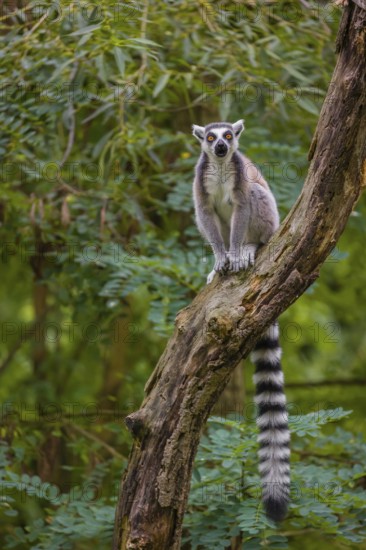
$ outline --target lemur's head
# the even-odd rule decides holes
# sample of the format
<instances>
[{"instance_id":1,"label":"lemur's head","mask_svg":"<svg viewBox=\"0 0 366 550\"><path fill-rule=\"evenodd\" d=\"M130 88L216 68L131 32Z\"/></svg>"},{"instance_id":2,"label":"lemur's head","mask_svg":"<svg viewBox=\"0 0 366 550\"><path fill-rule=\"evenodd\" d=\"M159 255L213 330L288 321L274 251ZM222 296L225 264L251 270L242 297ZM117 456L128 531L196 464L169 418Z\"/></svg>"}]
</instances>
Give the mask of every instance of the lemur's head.
<instances>
[{"instance_id":1,"label":"lemur's head","mask_svg":"<svg viewBox=\"0 0 366 550\"><path fill-rule=\"evenodd\" d=\"M239 137L244 128L244 120L239 120L233 124L224 122L218 123L213 123L209 124L204 127L193 125L193 134L200 142L203 151L207 153L210 157L222 159L229 157L237 150Z\"/></svg>"}]
</instances>

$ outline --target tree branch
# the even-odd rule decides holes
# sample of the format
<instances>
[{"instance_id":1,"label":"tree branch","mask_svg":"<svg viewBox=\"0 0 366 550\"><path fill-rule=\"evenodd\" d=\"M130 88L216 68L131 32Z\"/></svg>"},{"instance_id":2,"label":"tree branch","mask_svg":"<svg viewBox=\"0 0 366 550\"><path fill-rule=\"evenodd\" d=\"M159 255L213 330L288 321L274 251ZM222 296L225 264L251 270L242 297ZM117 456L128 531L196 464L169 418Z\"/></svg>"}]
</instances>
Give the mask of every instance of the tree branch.
<instances>
[{"instance_id":1,"label":"tree branch","mask_svg":"<svg viewBox=\"0 0 366 550\"><path fill-rule=\"evenodd\" d=\"M319 268L335 245L366 182L366 12L352 3L345 9L340 30L342 36L338 43L340 54L321 114L311 152L312 160L302 193L289 214L270 242L258 256L255 267L244 273L219 278L203 289L190 305L177 315L175 331L145 388L146 396L140 410L128 416L126 422L135 439L128 466L124 475L116 514L114 550L176 550L180 547L181 528L188 495L192 465L199 441L200 433L212 407L227 383L231 373L241 358L246 357L265 328L305 291L318 276Z\"/></svg>"},{"instance_id":2,"label":"tree branch","mask_svg":"<svg viewBox=\"0 0 366 550\"><path fill-rule=\"evenodd\" d=\"M126 458L115 449L103 440L97 436L93 433L86 430L75 424L65 424L64 427L67 430L73 431L82 436L95 442L100 446L106 449L112 456L121 459Z\"/></svg>"}]
</instances>

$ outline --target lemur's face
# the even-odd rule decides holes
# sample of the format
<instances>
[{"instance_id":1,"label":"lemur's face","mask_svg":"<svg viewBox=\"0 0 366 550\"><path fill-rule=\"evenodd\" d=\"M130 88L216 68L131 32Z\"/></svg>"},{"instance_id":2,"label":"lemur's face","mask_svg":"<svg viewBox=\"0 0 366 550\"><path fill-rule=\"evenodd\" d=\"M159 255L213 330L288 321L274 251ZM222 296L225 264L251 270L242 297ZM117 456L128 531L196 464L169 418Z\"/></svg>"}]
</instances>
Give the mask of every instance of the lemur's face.
<instances>
[{"instance_id":1,"label":"lemur's face","mask_svg":"<svg viewBox=\"0 0 366 550\"><path fill-rule=\"evenodd\" d=\"M233 124L227 123L213 123L204 127L193 125L193 134L201 143L202 150L212 157L222 159L231 156L233 152L237 150L238 146L238 139L244 128L243 120L240 120Z\"/></svg>"}]
</instances>

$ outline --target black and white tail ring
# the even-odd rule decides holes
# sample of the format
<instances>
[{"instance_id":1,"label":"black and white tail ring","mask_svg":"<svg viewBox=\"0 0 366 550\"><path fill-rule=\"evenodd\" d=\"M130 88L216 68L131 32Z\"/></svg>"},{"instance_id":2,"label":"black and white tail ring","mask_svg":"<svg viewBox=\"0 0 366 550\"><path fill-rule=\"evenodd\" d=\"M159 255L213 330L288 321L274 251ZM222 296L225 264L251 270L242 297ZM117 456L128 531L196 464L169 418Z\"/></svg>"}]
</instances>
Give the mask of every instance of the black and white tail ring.
<instances>
[{"instance_id":1,"label":"black and white tail ring","mask_svg":"<svg viewBox=\"0 0 366 550\"><path fill-rule=\"evenodd\" d=\"M288 416L286 408L286 398L284 392L284 379L281 364L281 349L279 343L279 333L278 324L276 323L269 327L256 345L251 355L251 359L255 366L254 382L256 387L256 394L255 401L258 407L257 425L260 432L258 437L259 447L259 468L262 484L262 497L264 508L268 517L276 521L280 521L286 516L289 499L290 485L290 468L289 464L290 450L290 435L288 425Z\"/></svg>"}]
</instances>

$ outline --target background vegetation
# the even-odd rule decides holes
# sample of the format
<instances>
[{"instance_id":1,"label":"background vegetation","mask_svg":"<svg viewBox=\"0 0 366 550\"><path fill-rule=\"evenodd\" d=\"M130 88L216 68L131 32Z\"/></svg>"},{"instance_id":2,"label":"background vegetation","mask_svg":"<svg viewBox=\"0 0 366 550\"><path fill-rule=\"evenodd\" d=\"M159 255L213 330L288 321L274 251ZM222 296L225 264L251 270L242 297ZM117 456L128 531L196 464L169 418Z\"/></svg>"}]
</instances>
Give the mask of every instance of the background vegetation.
<instances>
[{"instance_id":1,"label":"background vegetation","mask_svg":"<svg viewBox=\"0 0 366 550\"><path fill-rule=\"evenodd\" d=\"M0 474L1 478L0 527L3 549L59 549L110 548L119 477L127 460L130 442L122 419L140 405L144 385L167 341L177 311L190 302L203 284L213 258L193 225L191 183L199 148L191 134L191 124L245 118L247 128L241 139L242 148L261 168L275 193L283 219L301 189L307 169L307 152L335 62L334 44L340 13L331 3L270 1L205 2L149 0L127 2L13 2L3 4L0 25L3 47L0 59L1 175L0 215L2 283L0 287L1 313L0 389L1 415ZM366 548L366 533L362 511L365 507L365 407L366 307L364 238L366 201L362 198L337 248L321 270L320 280L281 317L281 332L293 434L294 497L288 520L278 529L264 518L259 505L250 364L245 369L246 395L211 420L197 459L185 529L185 549L229 548L232 541L246 548L350 548Z\"/></svg>"}]
</instances>

